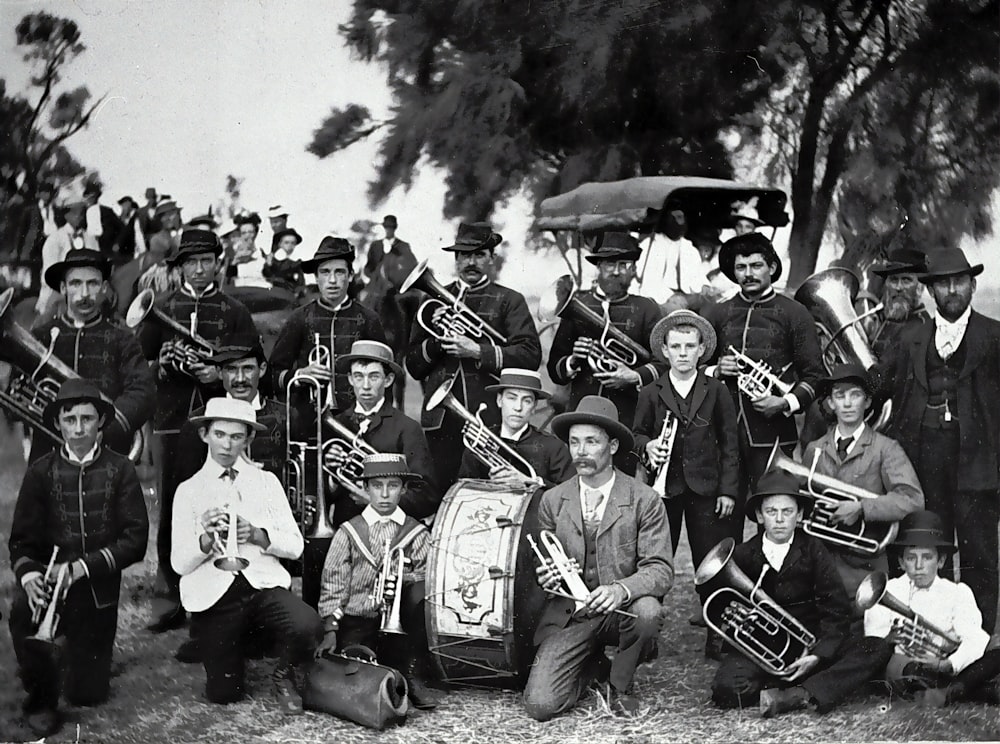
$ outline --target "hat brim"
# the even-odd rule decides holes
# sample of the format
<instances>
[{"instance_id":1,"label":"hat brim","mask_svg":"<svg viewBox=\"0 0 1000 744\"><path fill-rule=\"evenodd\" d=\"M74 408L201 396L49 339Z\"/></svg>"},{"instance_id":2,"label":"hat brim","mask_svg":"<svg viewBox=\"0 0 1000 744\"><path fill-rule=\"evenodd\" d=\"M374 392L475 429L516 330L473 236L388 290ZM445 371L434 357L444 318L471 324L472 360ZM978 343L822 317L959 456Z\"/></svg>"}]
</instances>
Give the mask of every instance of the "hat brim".
<instances>
[{"instance_id":1,"label":"hat brim","mask_svg":"<svg viewBox=\"0 0 1000 744\"><path fill-rule=\"evenodd\" d=\"M663 353L662 348L668 333L672 329L682 325L693 325L699 329L705 349L699 358L699 362L704 361L712 356L717 346L717 335L713 326L704 318L696 314L686 315L675 317L676 318L665 317L658 321L650 335L650 350L654 357L660 361L669 364L669 361Z\"/></svg>"},{"instance_id":2,"label":"hat brim","mask_svg":"<svg viewBox=\"0 0 1000 744\"><path fill-rule=\"evenodd\" d=\"M573 411L560 414L554 417L551 422L551 431L564 442L568 440L569 429L575 424L587 424L597 426L607 431L610 437L618 440L625 450L631 450L634 446L634 438L631 430L619 421L599 415L590 413Z\"/></svg>"},{"instance_id":3,"label":"hat brim","mask_svg":"<svg viewBox=\"0 0 1000 744\"><path fill-rule=\"evenodd\" d=\"M267 360L262 347L242 347L240 348L225 348L219 351L210 357L208 361L212 364L218 366L252 357L261 363L265 363Z\"/></svg>"},{"instance_id":4,"label":"hat brim","mask_svg":"<svg viewBox=\"0 0 1000 744\"><path fill-rule=\"evenodd\" d=\"M197 427L203 425L207 425L211 422L217 420L231 421L248 425L256 432L265 431L267 427L261 423L233 417L221 416L205 416L203 415L190 418L189 421Z\"/></svg>"},{"instance_id":5,"label":"hat brim","mask_svg":"<svg viewBox=\"0 0 1000 744\"><path fill-rule=\"evenodd\" d=\"M753 217L741 214L735 214L730 219L729 226L734 227L739 221L748 221L756 227L762 227L766 225L766 223L758 218Z\"/></svg>"},{"instance_id":6,"label":"hat brim","mask_svg":"<svg viewBox=\"0 0 1000 744\"><path fill-rule=\"evenodd\" d=\"M636 261L641 257L641 250L624 250L618 253L596 254L590 254L584 257L586 261L594 265L604 262L609 262L629 260Z\"/></svg>"},{"instance_id":7,"label":"hat brim","mask_svg":"<svg viewBox=\"0 0 1000 744\"><path fill-rule=\"evenodd\" d=\"M104 419L103 427L116 419L114 404L104 399L91 396L80 396L71 398L57 399L47 405L43 413L44 418L54 430L58 433L58 424L56 420L56 412L67 405L71 406L80 403L91 403L97 408L98 412Z\"/></svg>"},{"instance_id":8,"label":"hat brim","mask_svg":"<svg viewBox=\"0 0 1000 744\"><path fill-rule=\"evenodd\" d=\"M738 283L734 273L735 255L734 251L731 247L728 251L724 250L726 244L723 244L723 248L719 251L719 267L723 274L733 283ZM771 280L772 284L778 281L782 275L783 271L783 265L780 258L772 247L765 257L766 262L776 264L776 269L771 274ZM757 252L764 254L766 252L762 250Z\"/></svg>"},{"instance_id":9,"label":"hat brim","mask_svg":"<svg viewBox=\"0 0 1000 744\"><path fill-rule=\"evenodd\" d=\"M873 268L871 273L883 278L894 275L910 273L917 275L921 275L926 272L926 268L920 265L904 264L892 264L879 268Z\"/></svg>"},{"instance_id":10,"label":"hat brim","mask_svg":"<svg viewBox=\"0 0 1000 744\"><path fill-rule=\"evenodd\" d=\"M354 255L343 255L341 256L331 256L326 258L305 260L300 263L300 269L305 273L312 274L316 274L318 269L323 264L335 260L344 260L349 266L352 265L355 257Z\"/></svg>"},{"instance_id":11,"label":"hat brim","mask_svg":"<svg viewBox=\"0 0 1000 744\"><path fill-rule=\"evenodd\" d=\"M208 253L212 253L217 259L221 257L223 252L221 246L214 248L205 247L189 248L183 248L178 250L176 254L167 258L166 263L171 266L176 266L182 263L187 258L191 256Z\"/></svg>"},{"instance_id":12,"label":"hat brim","mask_svg":"<svg viewBox=\"0 0 1000 744\"><path fill-rule=\"evenodd\" d=\"M820 380L820 394L827 397L831 392L834 385L838 383L854 382L870 397L874 395L870 381L866 378L851 374L837 377L825 377Z\"/></svg>"},{"instance_id":13,"label":"hat brim","mask_svg":"<svg viewBox=\"0 0 1000 744\"><path fill-rule=\"evenodd\" d=\"M51 288L58 291L67 271L76 268L95 268L101 271L103 281L109 281L111 274L111 262L95 251L91 251L96 254L95 259L89 260L68 262L64 261L54 264L47 269L44 275L45 283Z\"/></svg>"},{"instance_id":14,"label":"hat brim","mask_svg":"<svg viewBox=\"0 0 1000 744\"><path fill-rule=\"evenodd\" d=\"M891 543L892 546L901 548L910 547L933 547L939 550L946 551L953 553L959 548L955 545L929 535L922 538L909 538L905 535Z\"/></svg>"},{"instance_id":15,"label":"hat brim","mask_svg":"<svg viewBox=\"0 0 1000 744\"><path fill-rule=\"evenodd\" d=\"M814 505L814 500L807 496L800 493L772 492L763 492L758 494L752 494L748 496L745 502L744 509L747 516L750 520L759 523L756 512L762 500L768 496L781 495L785 495L795 499L803 515L807 515Z\"/></svg>"},{"instance_id":16,"label":"hat brim","mask_svg":"<svg viewBox=\"0 0 1000 744\"><path fill-rule=\"evenodd\" d=\"M524 390L533 393L538 398L550 399L552 394L540 388L535 388L522 385L510 384L512 385L502 384L494 384L485 387L484 390L488 392L494 392L498 393L508 389Z\"/></svg>"},{"instance_id":17,"label":"hat brim","mask_svg":"<svg viewBox=\"0 0 1000 744\"><path fill-rule=\"evenodd\" d=\"M984 269L984 264L977 264L966 268L957 268L953 270L930 272L925 272L918 275L918 280L925 285L931 284L938 280L953 276L968 275L971 277L975 277L982 273Z\"/></svg>"},{"instance_id":18,"label":"hat brim","mask_svg":"<svg viewBox=\"0 0 1000 744\"><path fill-rule=\"evenodd\" d=\"M397 377L401 377L405 374L403 369L398 363L371 355L359 354L347 354L339 357L336 363L349 365L353 361L377 362L388 366Z\"/></svg>"}]
</instances>

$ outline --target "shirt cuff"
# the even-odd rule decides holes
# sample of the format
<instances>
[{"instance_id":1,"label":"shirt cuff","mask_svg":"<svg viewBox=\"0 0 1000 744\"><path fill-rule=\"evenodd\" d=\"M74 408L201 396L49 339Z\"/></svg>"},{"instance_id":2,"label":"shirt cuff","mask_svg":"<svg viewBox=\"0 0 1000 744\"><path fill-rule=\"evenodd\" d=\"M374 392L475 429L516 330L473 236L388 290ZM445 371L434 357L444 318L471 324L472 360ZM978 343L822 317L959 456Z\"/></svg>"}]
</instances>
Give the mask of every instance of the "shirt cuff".
<instances>
[{"instance_id":1,"label":"shirt cuff","mask_svg":"<svg viewBox=\"0 0 1000 744\"><path fill-rule=\"evenodd\" d=\"M800 408L798 398L793 393L789 393L781 397L789 403L789 409L787 413L784 414L787 416L791 416L798 412Z\"/></svg>"},{"instance_id":2,"label":"shirt cuff","mask_svg":"<svg viewBox=\"0 0 1000 744\"><path fill-rule=\"evenodd\" d=\"M27 584L31 581L36 578L43 578L44 574L38 571L30 571L21 576L21 582L22 588L26 588Z\"/></svg>"},{"instance_id":3,"label":"shirt cuff","mask_svg":"<svg viewBox=\"0 0 1000 744\"><path fill-rule=\"evenodd\" d=\"M614 581L612 585L616 585L621 587L624 589L626 596L625 600L623 604L625 605L630 604L632 600L632 596L630 590L625 584L620 581Z\"/></svg>"}]
</instances>

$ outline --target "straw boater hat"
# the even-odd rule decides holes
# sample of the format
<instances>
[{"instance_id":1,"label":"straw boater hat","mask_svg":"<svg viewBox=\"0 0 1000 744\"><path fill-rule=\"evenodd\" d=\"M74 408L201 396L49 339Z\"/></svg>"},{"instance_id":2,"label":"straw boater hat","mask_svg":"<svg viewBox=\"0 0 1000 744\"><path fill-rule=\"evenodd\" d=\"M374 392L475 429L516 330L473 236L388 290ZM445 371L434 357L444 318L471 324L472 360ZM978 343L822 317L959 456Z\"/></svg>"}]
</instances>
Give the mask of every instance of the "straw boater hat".
<instances>
[{"instance_id":1,"label":"straw boater hat","mask_svg":"<svg viewBox=\"0 0 1000 744\"><path fill-rule=\"evenodd\" d=\"M594 395L589 395L582 398L575 411L559 414L552 419L551 426L552 432L563 441L567 441L570 427L576 424L589 424L597 426L605 430L611 438L619 440L621 446L630 451L634 445L634 439L630 429L620 422L618 410L614 403L609 399Z\"/></svg>"},{"instance_id":2,"label":"straw boater hat","mask_svg":"<svg viewBox=\"0 0 1000 744\"><path fill-rule=\"evenodd\" d=\"M928 510L921 510L908 514L900 523L899 534L892 544L896 546L907 547L932 547L953 552L957 549L953 542L947 538L942 520L936 513Z\"/></svg>"},{"instance_id":3,"label":"straw boater hat","mask_svg":"<svg viewBox=\"0 0 1000 744\"><path fill-rule=\"evenodd\" d=\"M53 401L46 406L43 416L48 425L58 430L56 420L58 411L66 404L87 403L93 404L104 419L103 426L116 419L114 405L102 395L96 384L89 380L82 378L67 379L60 387Z\"/></svg>"},{"instance_id":4,"label":"straw boater hat","mask_svg":"<svg viewBox=\"0 0 1000 744\"><path fill-rule=\"evenodd\" d=\"M599 235L593 252L585 257L587 261L595 265L605 261L636 260L641 256L641 248L637 239L625 232L606 232Z\"/></svg>"},{"instance_id":5,"label":"straw boater hat","mask_svg":"<svg viewBox=\"0 0 1000 744\"><path fill-rule=\"evenodd\" d=\"M704 318L691 310L683 309L673 311L656 323L650 335L650 349L654 357L663 362L668 361L662 351L662 347L670 330L682 325L690 325L698 328L705 348L699 361L703 361L711 357L717 345L717 335L712 325Z\"/></svg>"},{"instance_id":6,"label":"straw boater hat","mask_svg":"<svg viewBox=\"0 0 1000 744\"><path fill-rule=\"evenodd\" d=\"M530 391L535 394L536 398L551 398L551 394L543 389L540 374L536 371L517 368L508 368L501 370L498 383L484 387L487 392L501 392L506 389L517 389Z\"/></svg>"},{"instance_id":7,"label":"straw boater hat","mask_svg":"<svg viewBox=\"0 0 1000 744\"><path fill-rule=\"evenodd\" d=\"M218 237L213 231L202 229L185 229L182 233L178 247L167 259L167 263L172 266L180 265L189 256L206 253L212 253L218 258L223 254L223 248Z\"/></svg>"},{"instance_id":8,"label":"straw boater hat","mask_svg":"<svg viewBox=\"0 0 1000 744\"><path fill-rule=\"evenodd\" d=\"M881 277L905 273L921 274L926 271L926 255L921 251L910 248L897 248L889 253L884 264L872 269L873 273Z\"/></svg>"},{"instance_id":9,"label":"straw boater hat","mask_svg":"<svg viewBox=\"0 0 1000 744\"><path fill-rule=\"evenodd\" d=\"M167 214L176 211L180 213L181 209L174 200L165 199L158 203L154 213L155 217L161 217Z\"/></svg>"},{"instance_id":10,"label":"straw boater hat","mask_svg":"<svg viewBox=\"0 0 1000 744\"><path fill-rule=\"evenodd\" d=\"M444 246L442 250L452 252L471 252L486 249L492 250L502 242L502 236L494 231L489 223L459 223L454 245Z\"/></svg>"},{"instance_id":11,"label":"straw boater hat","mask_svg":"<svg viewBox=\"0 0 1000 744\"><path fill-rule=\"evenodd\" d=\"M728 225L732 228L740 220L748 221L756 227L762 227L766 223L759 219L759 214L757 206L757 198L753 197L747 201L737 201L732 203L731 208Z\"/></svg>"},{"instance_id":12,"label":"straw boater hat","mask_svg":"<svg viewBox=\"0 0 1000 744\"><path fill-rule=\"evenodd\" d=\"M772 283L777 281L782 274L782 264L770 240L760 233L752 232L729 239L721 246L718 257L720 270L731 282L736 282L734 271L735 260L737 255L749 255L755 253L763 254L765 261L770 264L776 264L776 269L771 275Z\"/></svg>"},{"instance_id":13,"label":"straw boater hat","mask_svg":"<svg viewBox=\"0 0 1000 744\"><path fill-rule=\"evenodd\" d=\"M386 344L371 340L359 340L352 343L350 353L339 357L337 362L348 367L352 361L369 361L380 362L388 367L398 377L402 377L404 373L400 365L396 363L392 349Z\"/></svg>"},{"instance_id":14,"label":"straw boater hat","mask_svg":"<svg viewBox=\"0 0 1000 744\"><path fill-rule=\"evenodd\" d=\"M209 399L203 415L191 417L190 421L197 426L202 425L209 426L212 421L219 420L231 421L246 424L256 431L266 431L266 426L257 422L256 413L249 401L220 397Z\"/></svg>"},{"instance_id":15,"label":"straw boater hat","mask_svg":"<svg viewBox=\"0 0 1000 744\"><path fill-rule=\"evenodd\" d=\"M323 238L312 259L302 262L300 267L303 272L314 274L324 262L337 259L344 259L350 264L355 260L355 250L352 244L345 239L328 235Z\"/></svg>"},{"instance_id":16,"label":"straw boater hat","mask_svg":"<svg viewBox=\"0 0 1000 744\"><path fill-rule=\"evenodd\" d=\"M745 505L745 512L749 518L756 520L756 511L760 506L764 497L774 495L786 495L795 499L803 513L808 512L813 505L813 500L800 493L800 487L798 479L785 473L773 471L768 471L761 476L753 492L747 499Z\"/></svg>"},{"instance_id":17,"label":"straw boater hat","mask_svg":"<svg viewBox=\"0 0 1000 744\"><path fill-rule=\"evenodd\" d=\"M378 453L365 456L363 460L363 469L360 478L364 480L380 477L399 477L405 480L421 480L422 476L416 473L410 472L405 455L392 453Z\"/></svg>"},{"instance_id":18,"label":"straw boater hat","mask_svg":"<svg viewBox=\"0 0 1000 744\"><path fill-rule=\"evenodd\" d=\"M955 248L938 251L927 258L927 271L918 277L922 283L929 284L939 279L953 276L968 275L972 277L978 276L984 269L983 264L971 265L962 249Z\"/></svg>"},{"instance_id":19,"label":"straw boater hat","mask_svg":"<svg viewBox=\"0 0 1000 744\"><path fill-rule=\"evenodd\" d=\"M94 250L80 248L82 249L71 249L67 254L65 259L52 265L45 271L44 278L48 286L58 291L61 283L65 278L66 273L73 268L89 267L98 269L101 273L103 280L109 280L111 273L111 262L101 253Z\"/></svg>"},{"instance_id":20,"label":"straw boater hat","mask_svg":"<svg viewBox=\"0 0 1000 744\"><path fill-rule=\"evenodd\" d=\"M289 214L288 210L281 205L273 205L268 210L268 218L271 219L283 217L287 217Z\"/></svg>"},{"instance_id":21,"label":"straw boater hat","mask_svg":"<svg viewBox=\"0 0 1000 744\"><path fill-rule=\"evenodd\" d=\"M835 383L850 381L856 382L869 397L873 395L870 377L862 365L856 363L836 364L829 374L821 380L820 385L821 395L829 395Z\"/></svg>"}]
</instances>

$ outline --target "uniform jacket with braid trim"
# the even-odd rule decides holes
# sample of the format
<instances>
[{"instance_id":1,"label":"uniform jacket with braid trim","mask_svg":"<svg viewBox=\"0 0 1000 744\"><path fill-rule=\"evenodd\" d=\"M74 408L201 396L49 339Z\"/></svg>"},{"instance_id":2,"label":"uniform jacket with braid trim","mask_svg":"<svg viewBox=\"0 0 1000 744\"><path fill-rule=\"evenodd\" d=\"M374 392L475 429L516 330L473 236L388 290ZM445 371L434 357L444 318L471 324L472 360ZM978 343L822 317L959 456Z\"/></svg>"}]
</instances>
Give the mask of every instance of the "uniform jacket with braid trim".
<instances>
[{"instance_id":1,"label":"uniform jacket with braid trim","mask_svg":"<svg viewBox=\"0 0 1000 744\"><path fill-rule=\"evenodd\" d=\"M529 463L543 482L544 487L551 488L562 483L576 475L576 470L566 444L552 434L540 431L530 424L519 440L515 441L503 440ZM489 469L467 448L463 454L458 475L459 478L489 479ZM498 423L487 428L499 437L501 428Z\"/></svg>"},{"instance_id":2,"label":"uniform jacket with braid trim","mask_svg":"<svg viewBox=\"0 0 1000 744\"><path fill-rule=\"evenodd\" d=\"M519 293L489 280L468 290L462 300L472 311L507 339L507 344L497 346L485 341L481 345L482 357L479 362L469 359L459 359L445 354L439 341L431 336L417 323L412 326L405 367L414 378L424 383L425 395L424 402L444 380L457 373L461 373L452 390L456 398L474 414L480 404L495 401L495 395L486 391L484 387L494 384L502 368L517 368L537 370L541 362L541 348L537 332L524 297ZM421 423L425 430L435 430L441 427L444 417L444 410L439 408L429 412L422 410ZM446 287L454 295L459 295L458 282L453 282Z\"/></svg>"},{"instance_id":3,"label":"uniform jacket with braid trim","mask_svg":"<svg viewBox=\"0 0 1000 744\"><path fill-rule=\"evenodd\" d=\"M139 480L133 465L127 458L102 447L93 461L81 465L70 461L62 450L50 452L29 465L21 485L14 511L9 544L11 563L19 583L27 572L44 572L55 545L59 547L57 562L70 562L82 558L86 565L89 583L97 608L117 605L122 570L129 565L142 561L145 553L149 526L146 507Z\"/></svg>"}]
</instances>

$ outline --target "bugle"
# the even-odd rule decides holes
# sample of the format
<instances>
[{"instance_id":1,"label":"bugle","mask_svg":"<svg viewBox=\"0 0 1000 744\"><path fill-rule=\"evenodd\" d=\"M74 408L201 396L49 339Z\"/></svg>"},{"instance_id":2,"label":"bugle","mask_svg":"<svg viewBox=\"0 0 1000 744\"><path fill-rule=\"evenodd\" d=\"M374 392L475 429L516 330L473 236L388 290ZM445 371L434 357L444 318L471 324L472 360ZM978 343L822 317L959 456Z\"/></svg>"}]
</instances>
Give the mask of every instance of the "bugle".
<instances>
[{"instance_id":1,"label":"bugle","mask_svg":"<svg viewBox=\"0 0 1000 744\"><path fill-rule=\"evenodd\" d=\"M128 308L125 315L125 326L134 329L144 321L153 322L181 337L174 344L173 363L180 372L192 376L191 365L205 362L219 350L217 346L197 333L197 313L191 312L189 326L184 325L166 313L155 305L155 293L151 288L140 291Z\"/></svg>"},{"instance_id":2,"label":"bugle","mask_svg":"<svg viewBox=\"0 0 1000 744\"><path fill-rule=\"evenodd\" d=\"M214 559L213 564L217 569L228 572L237 573L249 567L249 560L239 554L238 531L237 498L232 498L230 502L227 530L227 535L223 554ZM218 545L218 533L215 533L215 540Z\"/></svg>"},{"instance_id":3,"label":"bugle","mask_svg":"<svg viewBox=\"0 0 1000 744\"><path fill-rule=\"evenodd\" d=\"M379 576L371 598L376 607L381 611L380 633L405 634L400 617L403 576L406 560L405 554L402 548L391 549L387 543Z\"/></svg>"},{"instance_id":4,"label":"bugle","mask_svg":"<svg viewBox=\"0 0 1000 744\"><path fill-rule=\"evenodd\" d=\"M909 656L942 660L952 655L961 644L961 640L950 633L938 627L912 610L908 605L887 591L888 576L883 571L875 571L867 575L857 587L855 603L864 612L879 603L904 618L909 625L907 643L901 643Z\"/></svg>"},{"instance_id":5,"label":"bugle","mask_svg":"<svg viewBox=\"0 0 1000 744\"><path fill-rule=\"evenodd\" d=\"M797 660L810 652L818 640L812 633L760 588L769 566L765 561L760 577L755 584L731 559L736 545L732 538L726 538L711 550L695 570L695 585L700 586L718 577L728 584L714 592L705 600L703 614L707 626L770 674L783 677L791 674L789 667Z\"/></svg>"},{"instance_id":6,"label":"bugle","mask_svg":"<svg viewBox=\"0 0 1000 744\"><path fill-rule=\"evenodd\" d=\"M293 512L298 520L304 539L324 539L333 537L334 531L328 511L323 459L324 409L322 402L324 383L315 377L304 373L300 370L286 383L286 457L284 471L287 496ZM300 433L292 429L293 416L292 403L296 398L294 392L301 388L307 388L314 407L314 428L311 442L308 438L300 438Z\"/></svg>"},{"instance_id":7,"label":"bugle","mask_svg":"<svg viewBox=\"0 0 1000 744\"><path fill-rule=\"evenodd\" d=\"M793 385L779 378L788 366L775 375L770 365L762 361L755 360L730 345L729 353L734 356L738 367L737 382L738 389L750 398L755 399L769 395L776 389L780 395L787 395L792 389Z\"/></svg>"},{"instance_id":8,"label":"bugle","mask_svg":"<svg viewBox=\"0 0 1000 744\"><path fill-rule=\"evenodd\" d=\"M816 464L821 451L817 450L811 469L796 462L784 454L776 441L764 471L773 468L784 472L804 482L807 486L798 493L814 500L814 507L804 517L801 524L805 532L832 544L840 545L862 555L879 555L898 533L898 523L894 522L876 527L866 524L863 515L852 525L840 524L832 522L833 512L840 503L879 498L876 494L830 476L816 473Z\"/></svg>"},{"instance_id":9,"label":"bugle","mask_svg":"<svg viewBox=\"0 0 1000 744\"><path fill-rule=\"evenodd\" d=\"M420 305L416 315L417 322L433 337L443 341L459 336L463 336L478 342L484 341L500 346L507 344L507 338L491 326L463 302L461 295L455 296L433 276L433 272L428 267L426 258L414 268L401 285L399 292L403 294L412 288L420 289L431 297ZM435 312L440 308L444 308L444 313L435 321Z\"/></svg>"},{"instance_id":10,"label":"bugle","mask_svg":"<svg viewBox=\"0 0 1000 744\"><path fill-rule=\"evenodd\" d=\"M666 410L663 425L658 441L666 447L667 451L662 462L658 467L651 487L661 498L665 496L668 470L679 425L679 420L671 411Z\"/></svg>"}]
</instances>

